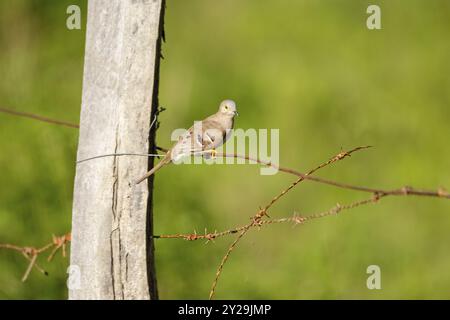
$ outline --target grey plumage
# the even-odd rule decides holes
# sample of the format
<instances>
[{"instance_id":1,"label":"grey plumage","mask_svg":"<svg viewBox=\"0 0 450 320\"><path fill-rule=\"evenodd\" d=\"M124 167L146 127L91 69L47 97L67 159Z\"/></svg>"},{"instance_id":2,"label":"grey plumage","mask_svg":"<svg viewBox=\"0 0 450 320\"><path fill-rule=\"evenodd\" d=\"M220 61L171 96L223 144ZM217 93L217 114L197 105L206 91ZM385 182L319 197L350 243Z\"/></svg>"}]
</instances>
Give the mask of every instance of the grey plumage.
<instances>
[{"instance_id":1,"label":"grey plumage","mask_svg":"<svg viewBox=\"0 0 450 320\"><path fill-rule=\"evenodd\" d=\"M172 148L167 152L162 160L143 176L136 181L136 184L140 183L148 178L161 168L164 166L180 159L187 156L204 151L214 150L226 142L234 125L234 118L237 114L236 105L234 101L230 100L224 100L221 103L217 112L193 126L183 134Z\"/></svg>"}]
</instances>

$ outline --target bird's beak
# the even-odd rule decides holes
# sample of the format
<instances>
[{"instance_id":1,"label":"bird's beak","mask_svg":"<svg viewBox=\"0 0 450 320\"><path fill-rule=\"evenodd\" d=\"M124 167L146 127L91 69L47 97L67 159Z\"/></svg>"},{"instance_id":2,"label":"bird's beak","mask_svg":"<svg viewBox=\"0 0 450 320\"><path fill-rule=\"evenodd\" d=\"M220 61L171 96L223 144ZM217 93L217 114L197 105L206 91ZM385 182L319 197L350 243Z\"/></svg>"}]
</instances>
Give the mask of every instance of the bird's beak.
<instances>
[{"instance_id":1,"label":"bird's beak","mask_svg":"<svg viewBox=\"0 0 450 320\"><path fill-rule=\"evenodd\" d=\"M239 116L239 113L236 111L234 111L234 115L237 116Z\"/></svg>"}]
</instances>

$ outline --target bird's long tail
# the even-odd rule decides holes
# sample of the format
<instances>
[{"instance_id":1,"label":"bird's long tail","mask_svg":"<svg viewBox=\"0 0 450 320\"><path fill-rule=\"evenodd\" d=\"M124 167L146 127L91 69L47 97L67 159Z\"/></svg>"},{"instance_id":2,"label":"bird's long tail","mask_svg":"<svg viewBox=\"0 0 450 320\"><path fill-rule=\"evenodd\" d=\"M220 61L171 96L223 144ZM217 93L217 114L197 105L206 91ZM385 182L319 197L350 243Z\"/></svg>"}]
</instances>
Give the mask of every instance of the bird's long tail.
<instances>
[{"instance_id":1,"label":"bird's long tail","mask_svg":"<svg viewBox=\"0 0 450 320\"><path fill-rule=\"evenodd\" d=\"M171 154L170 150L169 150L161 161L157 164L149 171L147 173L137 180L136 179L136 184L138 184L145 180L155 173L157 171L164 166L168 164L172 161L171 158Z\"/></svg>"}]
</instances>

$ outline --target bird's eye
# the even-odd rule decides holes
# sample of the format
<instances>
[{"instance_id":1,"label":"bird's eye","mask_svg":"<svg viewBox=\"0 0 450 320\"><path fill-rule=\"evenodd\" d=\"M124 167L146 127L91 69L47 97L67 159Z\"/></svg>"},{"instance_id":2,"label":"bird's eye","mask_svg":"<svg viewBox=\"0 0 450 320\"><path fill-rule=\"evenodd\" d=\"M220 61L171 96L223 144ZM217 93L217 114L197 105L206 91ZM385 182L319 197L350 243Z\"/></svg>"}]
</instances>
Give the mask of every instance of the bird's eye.
<instances>
[{"instance_id":1,"label":"bird's eye","mask_svg":"<svg viewBox=\"0 0 450 320\"><path fill-rule=\"evenodd\" d=\"M228 106L226 104L224 107L225 110L228 110Z\"/></svg>"}]
</instances>

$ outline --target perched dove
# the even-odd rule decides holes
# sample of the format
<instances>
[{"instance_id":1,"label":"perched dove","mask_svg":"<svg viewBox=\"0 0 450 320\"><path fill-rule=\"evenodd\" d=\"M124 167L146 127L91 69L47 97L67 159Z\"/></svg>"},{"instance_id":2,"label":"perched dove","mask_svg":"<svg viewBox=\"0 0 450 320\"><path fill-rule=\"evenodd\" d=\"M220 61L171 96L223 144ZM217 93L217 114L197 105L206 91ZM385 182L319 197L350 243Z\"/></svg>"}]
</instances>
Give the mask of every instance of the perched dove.
<instances>
[{"instance_id":1,"label":"perched dove","mask_svg":"<svg viewBox=\"0 0 450 320\"><path fill-rule=\"evenodd\" d=\"M175 144L165 155L162 160L136 182L137 185L148 178L165 165L169 164L174 161L177 161L186 156L206 151L210 151L209 155L214 155L215 149L225 143L229 137L234 124L234 117L238 114L235 102L231 100L225 100L220 103L219 110L214 114L202 121L197 123L184 133ZM205 152L205 157L209 154Z\"/></svg>"}]
</instances>

